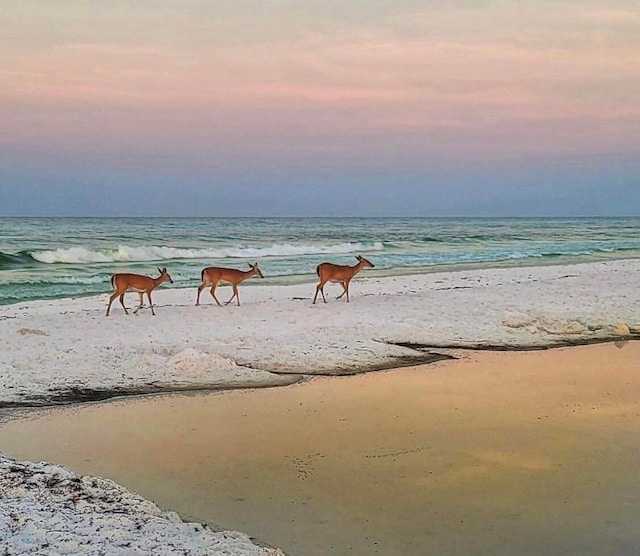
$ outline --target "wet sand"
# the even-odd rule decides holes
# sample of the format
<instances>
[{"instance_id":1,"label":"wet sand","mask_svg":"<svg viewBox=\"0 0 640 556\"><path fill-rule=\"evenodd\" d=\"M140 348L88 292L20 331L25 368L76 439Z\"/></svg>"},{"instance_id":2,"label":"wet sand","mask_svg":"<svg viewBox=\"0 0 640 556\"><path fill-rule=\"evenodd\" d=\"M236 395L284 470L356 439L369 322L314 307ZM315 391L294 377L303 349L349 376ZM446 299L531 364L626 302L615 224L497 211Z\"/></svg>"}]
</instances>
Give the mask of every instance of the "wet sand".
<instances>
[{"instance_id":1,"label":"wet sand","mask_svg":"<svg viewBox=\"0 0 640 556\"><path fill-rule=\"evenodd\" d=\"M443 555L636 554L640 545L640 483L637 476L640 447L640 342L620 343L523 353L459 352L460 360L341 378L321 378L281 388L143 398L37 412L0 425L0 451L19 459L46 460L70 467L79 473L109 477L165 508L174 509L185 517L240 531L296 556L318 556L330 554Z\"/></svg>"}]
</instances>

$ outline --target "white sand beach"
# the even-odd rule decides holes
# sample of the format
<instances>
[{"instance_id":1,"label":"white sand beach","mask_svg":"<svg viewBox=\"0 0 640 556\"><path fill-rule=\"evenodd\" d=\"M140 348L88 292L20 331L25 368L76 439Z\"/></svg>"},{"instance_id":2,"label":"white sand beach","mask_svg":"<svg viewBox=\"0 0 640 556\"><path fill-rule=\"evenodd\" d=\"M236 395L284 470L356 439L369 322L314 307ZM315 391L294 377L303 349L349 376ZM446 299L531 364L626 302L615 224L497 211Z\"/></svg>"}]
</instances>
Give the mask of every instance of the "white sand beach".
<instances>
[{"instance_id":1,"label":"white sand beach","mask_svg":"<svg viewBox=\"0 0 640 556\"><path fill-rule=\"evenodd\" d=\"M115 304L110 317L104 317L108 295L78 299L30 302L0 307L0 385L0 407L108 397L113 394L200 388L230 388L284 385L299 379L300 375L345 374L425 360L425 353L397 344L417 344L435 348L458 347L533 347L611 338L619 335L616 327L622 323L632 331L640 329L639 259L575 265L481 270L381 278L358 277L351 285L351 303L333 299L341 290L339 285L327 286L328 303L311 304L316 284L264 287L255 283L241 286L242 306L215 306L207 292L202 293L203 306L195 307L196 289L159 288L153 293L157 315L144 308L138 315L127 315ZM128 294L128 306L136 306L137 294ZM227 300L229 288L218 295Z\"/></svg>"},{"instance_id":2,"label":"white sand beach","mask_svg":"<svg viewBox=\"0 0 640 556\"><path fill-rule=\"evenodd\" d=\"M577 265L483 270L384 278L358 278L351 286L351 304L333 299L340 286L327 287L329 302L311 305L315 284L288 286L241 286L242 307L195 306L195 290L163 289L154 292L157 317L147 309L128 317L115 304L110 317L104 317L107 295L79 299L25 303L0 307L0 404L4 420L19 416L17 408L105 398L116 395L201 389L249 388L286 385L317 374L346 374L423 362L430 352L458 356L457 347L516 349L636 338L640 327L640 294L637 283L640 261L629 260ZM5 481L0 487L4 499L0 511L0 528L18 548L24 543L54 542L45 532L60 516L58 508L66 503L79 480L70 472L42 464L21 464L2 459L3 469L27 469L17 474L39 477L13 486ZM122 503L134 496L124 489L114 498L108 493L119 487L88 478L80 481L85 487L83 498L95 497L100 503L88 509L90 520L78 512L65 513L69 530L89 534L98 547L110 546L111 533L96 527L96 516L110 507L114 511L108 529L115 529ZM177 517L137 499L127 504L130 515L137 515L142 504L145 516L130 529L132 540L151 516L175 527L174 540L195 551L194 530L177 522ZM218 554L253 554L254 548L233 548L249 539L233 533L231 541L215 538L202 554ZM128 302L132 306L138 297L132 294ZM535 374L530 380L532 392L536 384ZM224 515L211 522L224 523ZM165 542L159 533L157 547Z\"/></svg>"}]
</instances>

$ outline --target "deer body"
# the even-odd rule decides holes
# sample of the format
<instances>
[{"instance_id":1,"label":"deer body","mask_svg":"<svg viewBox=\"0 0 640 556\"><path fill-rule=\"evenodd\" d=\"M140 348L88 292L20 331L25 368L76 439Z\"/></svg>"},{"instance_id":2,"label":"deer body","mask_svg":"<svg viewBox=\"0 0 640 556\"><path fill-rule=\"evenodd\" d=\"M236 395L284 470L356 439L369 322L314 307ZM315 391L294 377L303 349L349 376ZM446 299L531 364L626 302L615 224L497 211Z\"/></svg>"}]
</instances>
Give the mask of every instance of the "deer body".
<instances>
[{"instance_id":1,"label":"deer body","mask_svg":"<svg viewBox=\"0 0 640 556\"><path fill-rule=\"evenodd\" d=\"M210 293L218 306L222 306L215 294L216 287L221 282L230 284L233 289L233 296L224 304L227 305L236 297L238 307L240 304L237 286L245 280L253 276L264 277L256 262L253 266L249 263L250 269L246 271L236 269L217 267L208 267L202 270L201 275L202 282L198 289L196 302L196 306L200 305L199 301L201 291L210 285Z\"/></svg>"},{"instance_id":2,"label":"deer body","mask_svg":"<svg viewBox=\"0 0 640 556\"><path fill-rule=\"evenodd\" d=\"M336 299L339 299L346 294L346 299L349 303L349 286L350 282L357 273L364 268L374 268L374 264L361 256L357 256L358 262L355 266L342 265L338 265L326 262L319 265L316 269L320 281L316 288L316 291L313 302L315 305L318 293L321 293L324 302L326 303L323 289L326 282L336 282L341 284L343 288L343 293Z\"/></svg>"},{"instance_id":3,"label":"deer body","mask_svg":"<svg viewBox=\"0 0 640 556\"><path fill-rule=\"evenodd\" d=\"M134 311L135 315L143 305L143 295L146 293L152 313L155 316L153 305L151 297L151 293L156 287L165 282L173 283L173 281L165 268L162 269L158 269L160 276L156 278L142 275L126 273L114 274L111 279L111 283L114 289L114 293L110 297L106 313L106 316L109 316L111 306L116 297L119 297L122 306L126 314L129 314L124 302L124 294L129 291L138 292L140 299L139 305Z\"/></svg>"}]
</instances>

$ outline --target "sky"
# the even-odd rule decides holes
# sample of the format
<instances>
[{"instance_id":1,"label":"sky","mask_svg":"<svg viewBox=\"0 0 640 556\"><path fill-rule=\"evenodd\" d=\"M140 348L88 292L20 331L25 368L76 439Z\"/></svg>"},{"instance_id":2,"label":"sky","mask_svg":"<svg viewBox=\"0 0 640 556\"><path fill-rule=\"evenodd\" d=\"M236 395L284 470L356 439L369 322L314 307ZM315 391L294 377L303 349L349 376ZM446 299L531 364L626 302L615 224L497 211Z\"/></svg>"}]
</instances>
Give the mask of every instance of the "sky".
<instances>
[{"instance_id":1,"label":"sky","mask_svg":"<svg viewBox=\"0 0 640 556\"><path fill-rule=\"evenodd\" d=\"M0 0L0 216L593 216L640 215L640 2L603 0L324 0Z\"/></svg>"}]
</instances>

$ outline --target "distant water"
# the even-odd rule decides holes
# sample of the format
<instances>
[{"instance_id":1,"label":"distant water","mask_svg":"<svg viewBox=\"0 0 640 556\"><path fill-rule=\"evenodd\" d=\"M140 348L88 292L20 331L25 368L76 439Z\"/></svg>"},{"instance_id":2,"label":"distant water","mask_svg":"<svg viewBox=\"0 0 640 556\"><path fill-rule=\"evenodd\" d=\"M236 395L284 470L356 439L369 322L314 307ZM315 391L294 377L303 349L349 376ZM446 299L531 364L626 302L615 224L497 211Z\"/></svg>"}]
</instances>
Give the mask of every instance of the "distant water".
<instances>
[{"instance_id":1,"label":"distant water","mask_svg":"<svg viewBox=\"0 0 640 556\"><path fill-rule=\"evenodd\" d=\"M315 282L315 266L326 259L341 264L354 264L356 253L369 258L377 267L367 275L411 274L479 267L542 265L640 257L640 218L521 219L475 218L320 218L316 219L272 218L0 218L0 305L30 300L81 296L110 292L110 276L117 271L156 275L156 267L167 266L177 287L195 287L199 282L201 268L208 266L247 268L247 262L258 262L266 278L261 284Z\"/></svg>"}]
</instances>

